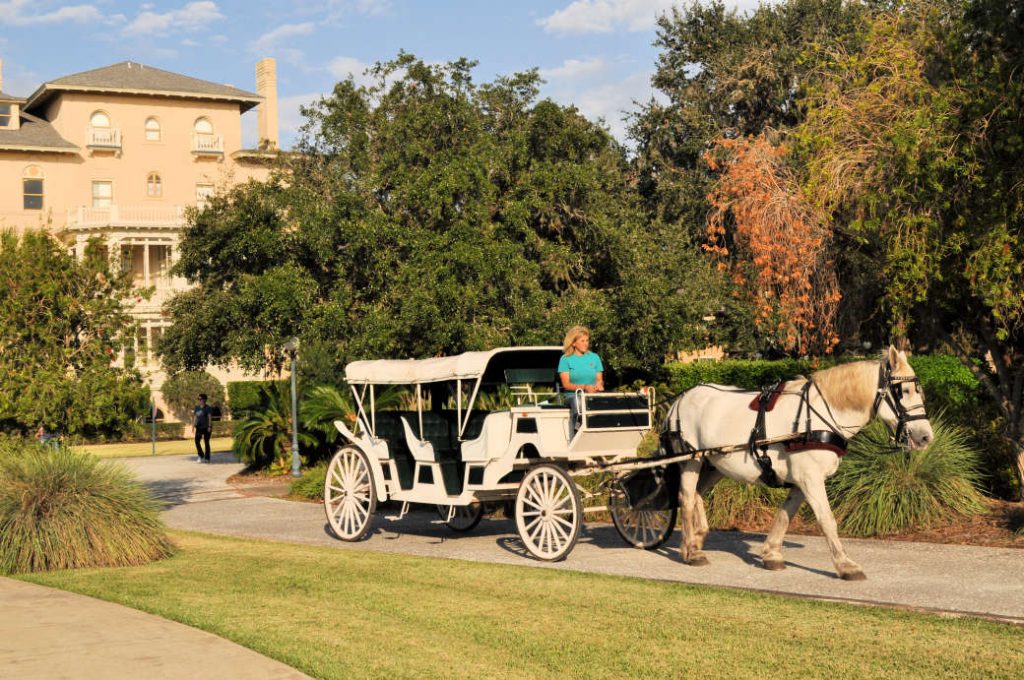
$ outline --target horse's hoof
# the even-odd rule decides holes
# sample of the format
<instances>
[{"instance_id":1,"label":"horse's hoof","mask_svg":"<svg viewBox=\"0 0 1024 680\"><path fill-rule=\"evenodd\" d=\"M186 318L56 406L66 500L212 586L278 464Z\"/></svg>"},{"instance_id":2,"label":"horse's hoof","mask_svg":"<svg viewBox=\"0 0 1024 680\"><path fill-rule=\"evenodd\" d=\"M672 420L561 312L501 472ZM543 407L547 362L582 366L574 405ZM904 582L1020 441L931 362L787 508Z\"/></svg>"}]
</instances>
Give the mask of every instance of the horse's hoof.
<instances>
[{"instance_id":1,"label":"horse's hoof","mask_svg":"<svg viewBox=\"0 0 1024 680\"><path fill-rule=\"evenodd\" d=\"M775 571L780 571L786 569L786 566L783 560L764 560L763 565L766 570Z\"/></svg>"},{"instance_id":2,"label":"horse's hoof","mask_svg":"<svg viewBox=\"0 0 1024 680\"><path fill-rule=\"evenodd\" d=\"M841 579L849 581L864 581L867 577L863 571L857 570L859 571L853 571L841 573L839 575Z\"/></svg>"},{"instance_id":3,"label":"horse's hoof","mask_svg":"<svg viewBox=\"0 0 1024 680\"><path fill-rule=\"evenodd\" d=\"M706 566L709 564L709 560L703 555L699 555L692 558L686 562L690 566L698 567L701 566Z\"/></svg>"}]
</instances>

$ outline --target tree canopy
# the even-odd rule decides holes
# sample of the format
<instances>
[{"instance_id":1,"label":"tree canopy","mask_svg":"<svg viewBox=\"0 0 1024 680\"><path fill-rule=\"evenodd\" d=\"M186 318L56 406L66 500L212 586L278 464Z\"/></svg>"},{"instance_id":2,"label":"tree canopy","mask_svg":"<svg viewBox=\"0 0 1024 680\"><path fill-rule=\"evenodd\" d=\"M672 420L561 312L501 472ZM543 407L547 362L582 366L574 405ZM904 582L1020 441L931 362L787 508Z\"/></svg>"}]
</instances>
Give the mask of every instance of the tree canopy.
<instances>
[{"instance_id":1,"label":"tree canopy","mask_svg":"<svg viewBox=\"0 0 1024 680\"><path fill-rule=\"evenodd\" d=\"M46 233L29 232L20 237L10 231L0 235L0 430L32 432L39 426L73 435L113 434L128 430L133 420L147 411L148 393L136 371L111 365L126 341L134 340L135 323L121 302L128 297L130 281L112 272L103 250L90 246L84 259L79 262Z\"/></svg>"},{"instance_id":2,"label":"tree canopy","mask_svg":"<svg viewBox=\"0 0 1024 680\"><path fill-rule=\"evenodd\" d=\"M473 63L463 59L437 67L405 54L374 69L375 85L359 86L350 78L304 112L306 122L298 151L272 181L241 185L192 215L182 243L178 271L197 286L169 303L176 324L164 335L160 350L171 369L237 360L250 369L282 361L278 348L289 336L298 335L309 352L327 354L335 372L347 359L375 357L424 357L511 344L558 344L569 324L590 324L601 354L619 369L657 367L669 351L704 341L701 319L724 304L715 293L716 275L685 236L647 215L640 207L626 153L604 128L585 119L576 109L538 99L539 78L535 70L476 85L472 79Z\"/></svg>"}]
</instances>

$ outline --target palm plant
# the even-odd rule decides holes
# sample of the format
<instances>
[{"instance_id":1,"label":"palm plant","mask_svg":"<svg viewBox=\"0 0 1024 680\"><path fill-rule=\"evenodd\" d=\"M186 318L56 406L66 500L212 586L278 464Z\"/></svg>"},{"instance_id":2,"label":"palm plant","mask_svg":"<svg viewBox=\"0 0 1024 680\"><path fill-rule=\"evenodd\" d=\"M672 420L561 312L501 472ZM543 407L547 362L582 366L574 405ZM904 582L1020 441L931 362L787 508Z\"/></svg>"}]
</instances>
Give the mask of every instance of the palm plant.
<instances>
[{"instance_id":1,"label":"palm plant","mask_svg":"<svg viewBox=\"0 0 1024 680\"><path fill-rule=\"evenodd\" d=\"M291 420L290 394L287 386L275 383L261 387L262 409L249 412L244 419L238 422L235 429L234 450L242 461L255 468L269 467L274 473L286 471L290 466L292 425ZM317 441L315 437L305 432L300 431L298 437L300 444L315 445Z\"/></svg>"}]
</instances>

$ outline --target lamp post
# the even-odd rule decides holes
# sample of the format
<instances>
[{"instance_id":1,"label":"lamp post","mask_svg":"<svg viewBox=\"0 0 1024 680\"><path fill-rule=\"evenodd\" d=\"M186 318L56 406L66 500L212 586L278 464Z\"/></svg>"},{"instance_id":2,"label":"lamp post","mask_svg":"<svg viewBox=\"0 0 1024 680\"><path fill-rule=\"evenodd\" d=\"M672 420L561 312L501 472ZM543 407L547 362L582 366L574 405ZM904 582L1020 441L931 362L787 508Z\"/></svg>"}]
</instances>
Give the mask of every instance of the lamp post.
<instances>
[{"instance_id":1,"label":"lamp post","mask_svg":"<svg viewBox=\"0 0 1024 680\"><path fill-rule=\"evenodd\" d=\"M283 345L283 349L290 356L291 390L292 430L292 464L291 475L294 477L299 477L301 464L299 455L298 434L297 399L296 376L296 358L299 345L299 338L293 337Z\"/></svg>"}]
</instances>

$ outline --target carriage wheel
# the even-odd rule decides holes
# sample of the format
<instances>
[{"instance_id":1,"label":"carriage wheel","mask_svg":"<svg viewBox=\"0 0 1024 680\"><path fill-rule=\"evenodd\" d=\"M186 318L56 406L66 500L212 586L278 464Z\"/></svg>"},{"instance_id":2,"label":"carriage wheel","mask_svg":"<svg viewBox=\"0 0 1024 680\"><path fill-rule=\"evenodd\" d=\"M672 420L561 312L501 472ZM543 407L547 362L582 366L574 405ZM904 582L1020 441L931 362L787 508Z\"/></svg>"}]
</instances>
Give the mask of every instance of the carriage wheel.
<instances>
[{"instance_id":1,"label":"carriage wheel","mask_svg":"<svg viewBox=\"0 0 1024 680\"><path fill-rule=\"evenodd\" d=\"M358 541L367 534L372 517L376 509L376 498L375 487L369 461L362 451L353 447L344 447L337 452L329 464L326 475L324 496L327 519L336 536L347 541Z\"/></svg>"},{"instance_id":2,"label":"carriage wheel","mask_svg":"<svg viewBox=\"0 0 1024 680\"><path fill-rule=\"evenodd\" d=\"M438 513L448 527L454 531L459 532L468 532L477 526L483 517L484 511L483 506L480 502L475 502L465 506L456 506L454 513L449 520L450 505L436 505Z\"/></svg>"},{"instance_id":3,"label":"carriage wheel","mask_svg":"<svg viewBox=\"0 0 1024 680\"><path fill-rule=\"evenodd\" d=\"M525 475L518 492L515 504L515 520L520 538L529 552L537 558L548 561L557 561L565 558L578 540L582 527L581 503L576 485L565 471L555 465L541 465L532 469Z\"/></svg>"},{"instance_id":4,"label":"carriage wheel","mask_svg":"<svg viewBox=\"0 0 1024 680\"><path fill-rule=\"evenodd\" d=\"M676 523L677 509L657 510L652 509L636 510L630 505L627 497L618 484L613 484L609 494L608 506L615 528L624 541L636 548L651 550L661 546L670 536Z\"/></svg>"}]
</instances>

